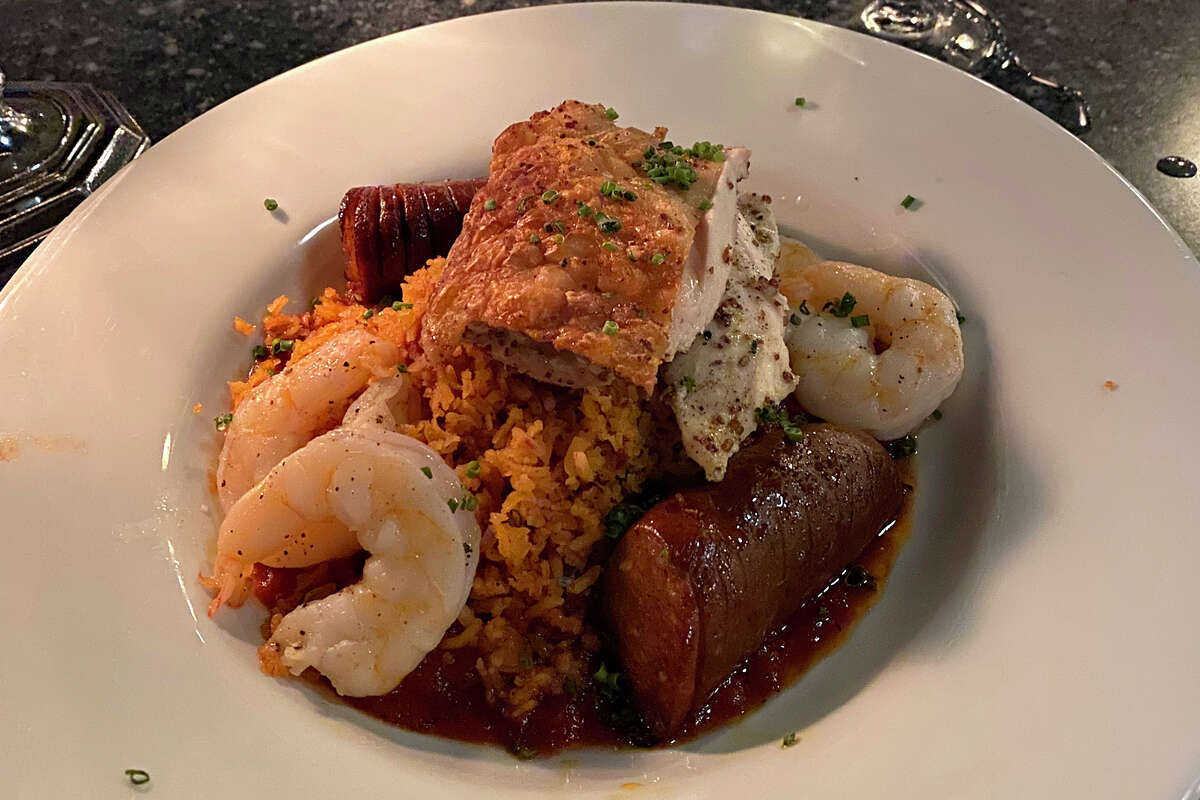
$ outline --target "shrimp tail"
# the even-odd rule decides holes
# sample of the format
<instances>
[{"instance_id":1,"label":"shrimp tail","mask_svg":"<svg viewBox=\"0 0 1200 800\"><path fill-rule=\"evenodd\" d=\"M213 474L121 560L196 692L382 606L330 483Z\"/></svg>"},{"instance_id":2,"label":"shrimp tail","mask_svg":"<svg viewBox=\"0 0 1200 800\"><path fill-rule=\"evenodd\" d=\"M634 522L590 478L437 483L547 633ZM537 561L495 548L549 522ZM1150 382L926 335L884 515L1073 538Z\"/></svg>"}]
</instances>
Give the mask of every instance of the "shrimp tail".
<instances>
[{"instance_id":1,"label":"shrimp tail","mask_svg":"<svg viewBox=\"0 0 1200 800\"><path fill-rule=\"evenodd\" d=\"M251 583L249 574L253 567L246 568L235 560L218 557L212 577L200 576L201 583L208 589L215 592L214 596L207 609L208 616L212 619L222 606L239 607L243 604L250 591Z\"/></svg>"}]
</instances>

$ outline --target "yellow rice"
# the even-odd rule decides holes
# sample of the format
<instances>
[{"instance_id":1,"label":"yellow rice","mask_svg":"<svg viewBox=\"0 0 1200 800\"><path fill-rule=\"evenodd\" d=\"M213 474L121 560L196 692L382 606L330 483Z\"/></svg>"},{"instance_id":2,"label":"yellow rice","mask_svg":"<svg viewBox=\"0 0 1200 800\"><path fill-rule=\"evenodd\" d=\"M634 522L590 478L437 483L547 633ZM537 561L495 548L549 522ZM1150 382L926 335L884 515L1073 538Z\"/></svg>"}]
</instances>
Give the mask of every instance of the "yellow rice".
<instances>
[{"instance_id":1,"label":"yellow rice","mask_svg":"<svg viewBox=\"0 0 1200 800\"><path fill-rule=\"evenodd\" d=\"M426 400L427 418L402 430L440 453L479 501L477 516L483 531L480 562L468 604L439 647L444 650L477 649L476 667L491 700L514 717L528 713L544 695L562 692L567 682L582 683L600 641L585 619L588 594L602 574L604 516L620 500L637 489L658 461L656 425L644 399L630 386L583 391L543 385L510 370L470 345L462 345L447 363L433 365L421 356L416 343L428 296L445 262L439 258L407 279L400 309L385 306L371 313L327 288L309 312L283 315L286 298L275 298L263 323L265 342L293 339L292 359L302 358L321 342L349 327L363 326L399 345ZM246 390L266 379L282 366L279 358L269 357L258 363L247 379L229 384L234 408ZM475 459L481 464L477 478L466 477L466 465Z\"/></svg>"}]
</instances>

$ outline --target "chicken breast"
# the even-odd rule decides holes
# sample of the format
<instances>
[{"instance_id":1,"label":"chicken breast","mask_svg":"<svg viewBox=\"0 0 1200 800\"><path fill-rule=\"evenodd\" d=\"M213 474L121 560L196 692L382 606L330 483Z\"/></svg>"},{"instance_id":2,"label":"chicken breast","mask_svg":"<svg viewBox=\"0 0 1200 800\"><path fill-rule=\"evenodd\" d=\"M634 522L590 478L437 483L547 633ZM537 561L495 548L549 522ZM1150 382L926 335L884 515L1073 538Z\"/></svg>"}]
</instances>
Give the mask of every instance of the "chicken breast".
<instances>
[{"instance_id":1,"label":"chicken breast","mask_svg":"<svg viewBox=\"0 0 1200 800\"><path fill-rule=\"evenodd\" d=\"M624 379L651 393L660 366L689 345L717 309L726 286L733 254L737 183L748 173L749 153L743 148L725 148L701 142L686 150L663 140L665 128L650 133L613 124L614 113L601 106L569 101L504 130L494 143L488 181L476 194L423 319L422 345L434 358L467 341L485 348L500 360L537 379L578 388Z\"/></svg>"},{"instance_id":2,"label":"chicken breast","mask_svg":"<svg viewBox=\"0 0 1200 800\"><path fill-rule=\"evenodd\" d=\"M781 401L797 387L785 340L788 305L772 276L781 247L778 231L768 199L753 194L741 197L736 217L736 234L731 257L732 272L716 312L686 352L680 355L663 371L663 395L674 412L686 454L704 469L709 481L721 481L730 459L757 426L756 409Z\"/></svg>"}]
</instances>

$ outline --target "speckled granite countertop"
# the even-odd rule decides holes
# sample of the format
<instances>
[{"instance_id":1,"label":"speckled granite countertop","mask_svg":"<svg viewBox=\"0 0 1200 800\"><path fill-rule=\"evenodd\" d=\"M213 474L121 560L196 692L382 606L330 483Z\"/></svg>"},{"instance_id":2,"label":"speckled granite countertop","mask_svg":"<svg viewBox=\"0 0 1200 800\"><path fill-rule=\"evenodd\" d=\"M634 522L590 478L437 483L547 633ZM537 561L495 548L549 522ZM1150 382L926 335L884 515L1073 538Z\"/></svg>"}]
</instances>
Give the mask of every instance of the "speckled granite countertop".
<instances>
[{"instance_id":1,"label":"speckled granite countertop","mask_svg":"<svg viewBox=\"0 0 1200 800\"><path fill-rule=\"evenodd\" d=\"M457 16L541 3L519 0L0 0L0 59L13 79L82 80L117 93L155 141L223 100L267 78L319 56L380 35ZM1007 26L1012 47L1033 71L1083 90L1093 109L1094 127L1084 140L1138 187L1196 251L1200 250L1200 178L1175 179L1155 171L1160 156L1178 154L1200 162L1200 0L983 0ZM761 0L723 3L794 14L846 26L866 0Z\"/></svg>"}]
</instances>

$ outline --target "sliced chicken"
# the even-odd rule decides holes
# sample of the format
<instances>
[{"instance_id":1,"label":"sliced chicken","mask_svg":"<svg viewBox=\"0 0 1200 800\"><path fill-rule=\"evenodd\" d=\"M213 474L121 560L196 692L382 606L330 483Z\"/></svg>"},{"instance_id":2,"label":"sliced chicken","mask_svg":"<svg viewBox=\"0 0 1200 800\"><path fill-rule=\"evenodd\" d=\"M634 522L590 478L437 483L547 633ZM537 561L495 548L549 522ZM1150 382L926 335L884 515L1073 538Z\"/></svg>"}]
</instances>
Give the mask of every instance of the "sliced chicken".
<instances>
[{"instance_id":1,"label":"sliced chicken","mask_svg":"<svg viewBox=\"0 0 1200 800\"><path fill-rule=\"evenodd\" d=\"M423 320L422 345L435 358L466 341L486 348L497 358L538 379L578 388L625 379L651 393L661 365L690 344L716 310L724 293L733 256L737 184L748 171L749 151L700 143L686 150L662 141L666 129L647 132L615 125L605 107L570 101L507 128L494 142L488 182L475 195Z\"/></svg>"}]
</instances>

